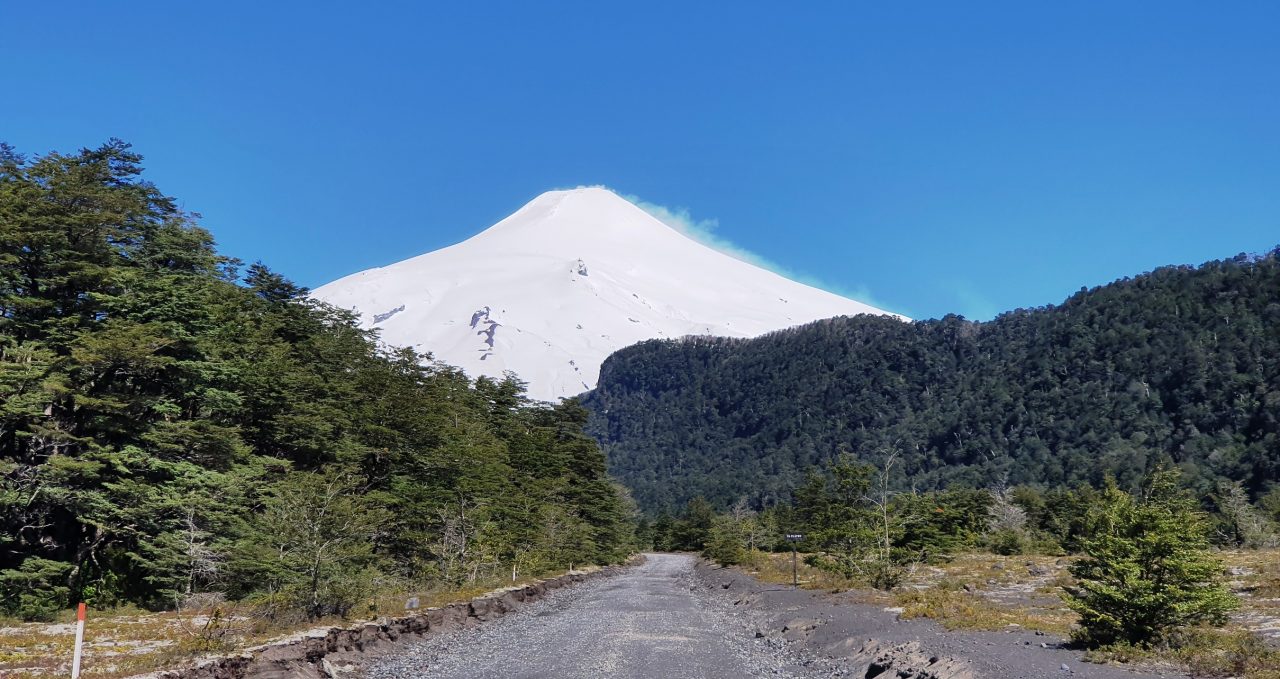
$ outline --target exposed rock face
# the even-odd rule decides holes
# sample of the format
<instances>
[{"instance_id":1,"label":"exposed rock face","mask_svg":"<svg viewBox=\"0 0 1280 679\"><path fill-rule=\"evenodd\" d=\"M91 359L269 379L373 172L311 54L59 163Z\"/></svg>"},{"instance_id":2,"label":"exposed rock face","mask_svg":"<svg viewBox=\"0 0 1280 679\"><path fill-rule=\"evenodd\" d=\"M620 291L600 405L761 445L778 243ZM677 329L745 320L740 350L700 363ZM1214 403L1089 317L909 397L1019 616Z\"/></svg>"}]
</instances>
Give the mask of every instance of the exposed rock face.
<instances>
[{"instance_id":1,"label":"exposed rock face","mask_svg":"<svg viewBox=\"0 0 1280 679\"><path fill-rule=\"evenodd\" d=\"M351 628L334 628L307 633L284 641L249 649L237 655L205 659L194 666L151 674L149 679L329 679L354 674L366 654L390 649L395 642L423 635L473 626L500 617L563 587L588 580L617 574L625 567L613 566L589 573L573 573L518 588L501 591L471 600L428 609L412 615L390 619L382 623L365 623Z\"/></svg>"}]
</instances>

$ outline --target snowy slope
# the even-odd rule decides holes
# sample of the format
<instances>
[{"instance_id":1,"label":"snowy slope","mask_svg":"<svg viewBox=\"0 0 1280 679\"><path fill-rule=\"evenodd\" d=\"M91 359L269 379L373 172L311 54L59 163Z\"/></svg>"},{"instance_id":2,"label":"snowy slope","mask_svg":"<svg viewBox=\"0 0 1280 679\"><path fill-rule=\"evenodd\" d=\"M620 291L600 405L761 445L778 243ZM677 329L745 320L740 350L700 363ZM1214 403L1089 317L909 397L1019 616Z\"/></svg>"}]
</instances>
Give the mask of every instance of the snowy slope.
<instances>
[{"instance_id":1,"label":"snowy slope","mask_svg":"<svg viewBox=\"0 0 1280 679\"><path fill-rule=\"evenodd\" d=\"M692 334L748 337L826 317L885 311L792 281L719 252L688 238L607 189L584 188L544 193L501 222L462 243L387 266L350 275L316 289L312 295L339 307L358 310L366 327L377 327L386 343L413 347L475 375L501 376L508 369L529 383L530 396L547 401L574 395L594 387L602 361L615 350L646 339L679 337Z\"/></svg>"}]
</instances>

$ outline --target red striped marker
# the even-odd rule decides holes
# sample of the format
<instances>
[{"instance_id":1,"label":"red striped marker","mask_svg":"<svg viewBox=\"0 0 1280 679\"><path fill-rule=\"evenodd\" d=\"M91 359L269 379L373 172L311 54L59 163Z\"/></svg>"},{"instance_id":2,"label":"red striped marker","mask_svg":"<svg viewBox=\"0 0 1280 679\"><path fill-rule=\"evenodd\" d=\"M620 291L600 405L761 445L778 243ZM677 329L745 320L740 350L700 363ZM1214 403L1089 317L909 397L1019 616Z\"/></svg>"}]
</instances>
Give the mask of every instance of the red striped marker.
<instances>
[{"instance_id":1,"label":"red striped marker","mask_svg":"<svg viewBox=\"0 0 1280 679\"><path fill-rule=\"evenodd\" d=\"M82 654L82 650L84 634L86 607L85 603L81 602L78 606L77 611L77 622L72 669L72 679L79 679Z\"/></svg>"}]
</instances>

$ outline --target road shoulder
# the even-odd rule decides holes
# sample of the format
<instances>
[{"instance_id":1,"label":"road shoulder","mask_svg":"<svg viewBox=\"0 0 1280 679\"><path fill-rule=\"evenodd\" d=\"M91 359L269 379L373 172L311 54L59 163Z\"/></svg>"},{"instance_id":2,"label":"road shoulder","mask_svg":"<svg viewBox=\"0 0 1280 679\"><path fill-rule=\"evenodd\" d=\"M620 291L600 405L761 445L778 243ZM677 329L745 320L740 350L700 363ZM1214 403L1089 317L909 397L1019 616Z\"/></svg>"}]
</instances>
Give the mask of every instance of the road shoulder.
<instances>
[{"instance_id":1,"label":"road shoulder","mask_svg":"<svg viewBox=\"0 0 1280 679\"><path fill-rule=\"evenodd\" d=\"M738 570L700 561L695 570L694 582L704 593L737 612L736 618L754 634L765 640L775 639L815 661L843 660L848 676L871 676L892 670L892 675L908 679L1059 679L1070 676L1116 679L1148 676L1178 678L1188 676L1175 672L1145 671L1139 668L1086 663L1079 651L1066 647L1062 639L1025 630L998 632L946 631L929 620L900 620L896 610L856 603L827 592L800 590L762 582Z\"/></svg>"}]
</instances>

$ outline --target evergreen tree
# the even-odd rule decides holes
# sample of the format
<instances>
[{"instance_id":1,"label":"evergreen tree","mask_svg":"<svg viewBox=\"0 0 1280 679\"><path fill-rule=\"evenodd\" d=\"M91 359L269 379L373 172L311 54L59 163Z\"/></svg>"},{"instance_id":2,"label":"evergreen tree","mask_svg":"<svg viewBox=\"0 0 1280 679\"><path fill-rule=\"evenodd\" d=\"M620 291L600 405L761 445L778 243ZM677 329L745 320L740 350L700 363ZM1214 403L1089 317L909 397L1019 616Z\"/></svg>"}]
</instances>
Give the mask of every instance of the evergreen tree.
<instances>
[{"instance_id":1,"label":"evergreen tree","mask_svg":"<svg viewBox=\"0 0 1280 679\"><path fill-rule=\"evenodd\" d=\"M1222 625L1228 612L1238 606L1238 600L1225 588L1222 563L1209 552L1207 519L1190 496L1178 486L1179 473L1161 468L1151 475L1138 498L1109 485L1096 509L1097 533L1082 542L1086 556L1070 568L1078 583L1065 591L1064 599L1080 616L1080 626L1074 637L1090 647L1115 643L1150 644L1166 638L1171 629L1205 622Z\"/></svg>"},{"instance_id":2,"label":"evergreen tree","mask_svg":"<svg viewBox=\"0 0 1280 679\"><path fill-rule=\"evenodd\" d=\"M0 144L0 614L42 618L81 599L95 606L128 603L167 608L200 591L267 597L289 614L342 613L382 579L413 578L426 584L621 560L632 549L632 504L607 475L602 450L583 430L586 415L577 404L532 404L518 379L477 380L410 350L385 349L354 315L310 300L306 290L258 262L241 272L237 261L218 255L212 236L141 175L141 156L114 139L99 148L28 159Z\"/></svg>"},{"instance_id":3,"label":"evergreen tree","mask_svg":"<svg viewBox=\"0 0 1280 679\"><path fill-rule=\"evenodd\" d=\"M747 340L699 337L645 342L617 351L603 363L597 388L583 398L592 413L591 430L605 445L613 472L629 485L644 512L675 511L700 494L722 511L744 497L761 509L786 501L810 467L823 464L832 450L858 451L863 462L881 465L891 451L900 456L894 491L1033 485L1045 489L1099 486L1108 474L1130 490L1160 461L1175 458L1186 473L1188 486L1205 496L1222 481L1239 481L1250 502L1256 501L1280 475L1280 347L1280 252L1242 256L1193 267L1169 267L1079 292L1058 305L1011 311L981 324L955 316L908 323L879 316L833 318Z\"/></svg>"}]
</instances>

